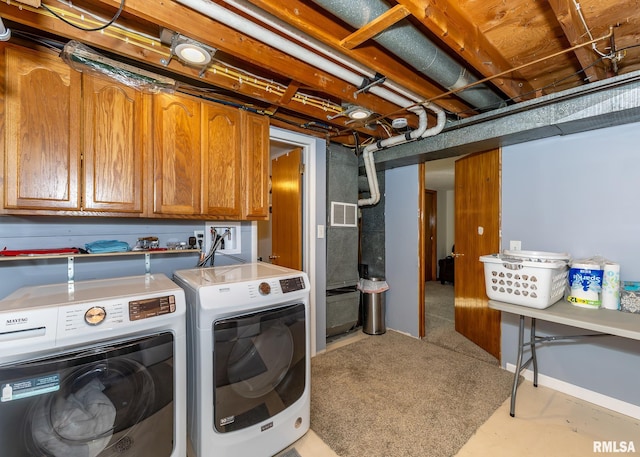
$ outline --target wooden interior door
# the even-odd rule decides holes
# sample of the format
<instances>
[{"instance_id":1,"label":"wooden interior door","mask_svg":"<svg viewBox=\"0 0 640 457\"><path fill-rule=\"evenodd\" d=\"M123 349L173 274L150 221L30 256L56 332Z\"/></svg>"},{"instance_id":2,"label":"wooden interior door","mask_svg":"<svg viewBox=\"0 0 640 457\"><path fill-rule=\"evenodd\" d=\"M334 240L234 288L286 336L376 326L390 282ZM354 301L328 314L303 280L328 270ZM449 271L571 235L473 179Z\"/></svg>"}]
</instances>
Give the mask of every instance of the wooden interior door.
<instances>
[{"instance_id":1,"label":"wooden interior door","mask_svg":"<svg viewBox=\"0 0 640 457\"><path fill-rule=\"evenodd\" d=\"M302 148L297 148L284 155L278 157L272 161L272 253L270 257L271 263L298 270L302 270L302 179L301 168Z\"/></svg>"},{"instance_id":2,"label":"wooden interior door","mask_svg":"<svg viewBox=\"0 0 640 457\"><path fill-rule=\"evenodd\" d=\"M478 260L481 255L499 252L500 243L500 150L496 149L482 153L469 155L455 162L455 329L496 358L500 359L500 312L488 308L488 299L485 292L483 264Z\"/></svg>"}]
</instances>

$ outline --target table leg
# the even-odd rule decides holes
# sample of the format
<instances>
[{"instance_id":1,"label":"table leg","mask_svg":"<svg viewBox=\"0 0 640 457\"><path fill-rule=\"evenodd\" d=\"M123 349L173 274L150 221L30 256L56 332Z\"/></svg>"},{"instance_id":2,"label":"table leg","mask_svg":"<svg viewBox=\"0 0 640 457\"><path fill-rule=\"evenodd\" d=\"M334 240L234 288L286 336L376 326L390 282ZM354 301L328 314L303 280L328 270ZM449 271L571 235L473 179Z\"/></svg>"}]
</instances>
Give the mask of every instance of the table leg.
<instances>
[{"instance_id":1,"label":"table leg","mask_svg":"<svg viewBox=\"0 0 640 457\"><path fill-rule=\"evenodd\" d=\"M535 331L536 319L531 317L530 340L530 348L532 356L531 355L533 366L533 373L534 371L533 383L534 387L538 387L538 370L536 352L536 342Z\"/></svg>"},{"instance_id":2,"label":"table leg","mask_svg":"<svg viewBox=\"0 0 640 457\"><path fill-rule=\"evenodd\" d=\"M512 389L510 407L510 416L515 418L515 410L516 396L518 384L519 375L522 367L522 362L524 342L524 330L525 318L522 314L520 317L519 326L518 351L513 384Z\"/></svg>"}]
</instances>

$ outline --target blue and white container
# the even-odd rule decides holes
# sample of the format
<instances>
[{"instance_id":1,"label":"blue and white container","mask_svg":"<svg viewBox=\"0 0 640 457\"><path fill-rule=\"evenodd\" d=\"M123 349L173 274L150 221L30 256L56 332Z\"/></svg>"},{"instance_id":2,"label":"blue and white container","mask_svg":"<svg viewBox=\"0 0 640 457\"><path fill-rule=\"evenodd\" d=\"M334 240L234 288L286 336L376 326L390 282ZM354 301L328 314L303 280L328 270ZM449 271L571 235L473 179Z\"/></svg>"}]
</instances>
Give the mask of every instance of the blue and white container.
<instances>
[{"instance_id":1,"label":"blue and white container","mask_svg":"<svg viewBox=\"0 0 640 457\"><path fill-rule=\"evenodd\" d=\"M573 261L569 271L568 279L570 291L567 300L571 303L577 306L587 308L597 309L601 307L602 301L603 267L601 263L593 259Z\"/></svg>"}]
</instances>

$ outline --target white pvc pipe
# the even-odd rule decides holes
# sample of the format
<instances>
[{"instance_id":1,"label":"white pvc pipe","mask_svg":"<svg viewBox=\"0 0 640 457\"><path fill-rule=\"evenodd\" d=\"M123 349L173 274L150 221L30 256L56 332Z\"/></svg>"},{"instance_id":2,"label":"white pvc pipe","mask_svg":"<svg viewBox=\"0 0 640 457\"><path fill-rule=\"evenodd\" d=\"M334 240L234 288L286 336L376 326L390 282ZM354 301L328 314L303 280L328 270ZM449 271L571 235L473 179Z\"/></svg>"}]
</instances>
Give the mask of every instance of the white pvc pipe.
<instances>
[{"instance_id":1,"label":"white pvc pipe","mask_svg":"<svg viewBox=\"0 0 640 457\"><path fill-rule=\"evenodd\" d=\"M5 27L3 22L1 18L0 19L0 41L7 41L10 39L11 35L11 31Z\"/></svg>"},{"instance_id":2,"label":"white pvc pipe","mask_svg":"<svg viewBox=\"0 0 640 457\"><path fill-rule=\"evenodd\" d=\"M356 71L364 75L368 78L375 78L376 72L351 58L334 50L330 47L310 36L301 32L278 18L256 7L246 0L225 0L223 1L250 16L257 19L275 29L321 53L335 61ZM410 99L414 102L419 102L424 98L388 79L385 79L382 85L389 88Z\"/></svg>"},{"instance_id":3,"label":"white pvc pipe","mask_svg":"<svg viewBox=\"0 0 640 457\"><path fill-rule=\"evenodd\" d=\"M407 142L412 141L418 138L424 138L435 135L441 132L445 125L446 121L446 116L443 110L435 104L429 103L421 106L423 106L436 114L437 118L437 124L433 127L427 130L427 118L425 110L419 107L421 112L417 113L419 117L419 127L407 135L398 135L372 144L366 147L363 152L363 160L368 181L370 193L369 198L358 200L358 206L365 206L374 205L380 201L380 194L373 152L377 151L384 148Z\"/></svg>"},{"instance_id":4,"label":"white pvc pipe","mask_svg":"<svg viewBox=\"0 0 640 457\"><path fill-rule=\"evenodd\" d=\"M264 28L245 18L232 12L217 4L204 0L175 0L178 2L228 26L252 37L315 67L323 70L357 87L361 86L365 80L363 77L301 46L296 44L281 36ZM413 105L412 101L382 87L374 86L368 91L403 108Z\"/></svg>"}]
</instances>

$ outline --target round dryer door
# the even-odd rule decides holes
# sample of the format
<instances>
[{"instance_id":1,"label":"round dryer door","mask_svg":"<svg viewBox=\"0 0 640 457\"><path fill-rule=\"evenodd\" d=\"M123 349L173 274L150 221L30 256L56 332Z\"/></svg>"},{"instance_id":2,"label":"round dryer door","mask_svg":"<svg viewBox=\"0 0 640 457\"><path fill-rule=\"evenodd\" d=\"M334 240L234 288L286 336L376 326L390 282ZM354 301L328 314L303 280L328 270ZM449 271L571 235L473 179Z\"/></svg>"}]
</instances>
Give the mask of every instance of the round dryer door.
<instances>
[{"instance_id":1,"label":"round dryer door","mask_svg":"<svg viewBox=\"0 0 640 457\"><path fill-rule=\"evenodd\" d=\"M294 403L303 394L306 383L306 321L304 304L298 303L215 321L213 325L214 340L213 357L213 375L216 385L214 412L216 429L222 433L245 428L270 418Z\"/></svg>"},{"instance_id":2,"label":"round dryer door","mask_svg":"<svg viewBox=\"0 0 640 457\"><path fill-rule=\"evenodd\" d=\"M277 321L265 330L257 334L249 328L240 330L238 340L231 350L228 361L228 375L232 388L239 394L247 398L255 398L263 396L274 389L286 375L291 366L293 358L294 346L293 338L289 329L284 323ZM250 334L243 338L242 333Z\"/></svg>"}]
</instances>

